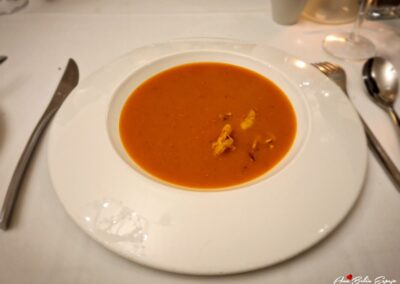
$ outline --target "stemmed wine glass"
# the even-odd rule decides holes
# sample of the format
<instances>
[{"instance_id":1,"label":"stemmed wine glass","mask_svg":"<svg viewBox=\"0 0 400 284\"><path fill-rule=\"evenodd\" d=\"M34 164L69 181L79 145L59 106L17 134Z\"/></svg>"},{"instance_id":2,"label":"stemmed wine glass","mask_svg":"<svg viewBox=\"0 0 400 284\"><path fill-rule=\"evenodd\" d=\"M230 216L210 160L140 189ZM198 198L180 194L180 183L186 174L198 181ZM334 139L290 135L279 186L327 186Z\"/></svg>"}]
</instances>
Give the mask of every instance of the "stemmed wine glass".
<instances>
[{"instance_id":1,"label":"stemmed wine glass","mask_svg":"<svg viewBox=\"0 0 400 284\"><path fill-rule=\"evenodd\" d=\"M339 32L330 34L324 38L323 44L323 48L330 54L334 56L342 59L355 60L362 60L366 59L375 55L376 49L374 44L368 39L360 35L359 32L361 26L365 18L366 13L374 0L362 0L360 4L360 8L357 19L351 32Z\"/></svg>"}]
</instances>

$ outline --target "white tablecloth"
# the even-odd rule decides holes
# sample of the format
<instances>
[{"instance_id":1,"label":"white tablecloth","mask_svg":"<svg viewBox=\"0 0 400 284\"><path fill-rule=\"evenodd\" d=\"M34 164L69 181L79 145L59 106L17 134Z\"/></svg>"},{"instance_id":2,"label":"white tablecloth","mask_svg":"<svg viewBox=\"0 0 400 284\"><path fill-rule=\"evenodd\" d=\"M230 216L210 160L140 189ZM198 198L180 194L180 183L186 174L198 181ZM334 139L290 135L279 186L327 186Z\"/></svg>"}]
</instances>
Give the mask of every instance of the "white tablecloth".
<instances>
[{"instance_id":1,"label":"white tablecloth","mask_svg":"<svg viewBox=\"0 0 400 284\"><path fill-rule=\"evenodd\" d=\"M0 16L0 54L10 57L0 67L0 201L2 202L10 179L21 152L31 132L51 97L69 57L78 61L82 80L95 70L136 47L173 38L188 37L225 37L265 43L280 48L309 62L328 61L340 63L347 71L349 92L355 105L400 168L400 139L387 115L368 99L363 89L360 75L361 63L339 61L323 52L320 43L326 34L333 31L350 29L351 25L325 26L302 20L295 26L281 26L274 23L270 15L270 4L268 0L177 1L101 0L32 0L27 8L10 16ZM24 180L11 229L6 232L0 231L0 283L176 283L333 283L340 275L367 276L373 281L379 275L400 283L400 194L391 183L371 153L369 157L369 167L362 195L349 216L329 237L313 248L286 262L254 272L224 277L201 277L185 276L153 270L128 261L104 249L80 230L66 214L51 185L47 169L46 136L44 136ZM379 54L391 58L400 71L400 20L366 23L362 32L376 43ZM400 111L399 101L395 108Z\"/></svg>"}]
</instances>

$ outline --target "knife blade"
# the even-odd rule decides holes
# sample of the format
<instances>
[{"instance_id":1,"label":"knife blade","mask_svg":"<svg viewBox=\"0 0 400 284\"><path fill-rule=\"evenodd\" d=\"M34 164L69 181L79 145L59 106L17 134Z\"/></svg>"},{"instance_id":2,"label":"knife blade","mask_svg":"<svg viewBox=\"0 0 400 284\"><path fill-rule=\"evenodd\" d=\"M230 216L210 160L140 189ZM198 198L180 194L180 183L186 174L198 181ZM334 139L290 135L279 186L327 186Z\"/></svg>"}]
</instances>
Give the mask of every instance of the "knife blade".
<instances>
[{"instance_id":1,"label":"knife blade","mask_svg":"<svg viewBox=\"0 0 400 284\"><path fill-rule=\"evenodd\" d=\"M76 86L79 80L79 72L77 64L73 59L69 59L69 60L64 73L60 81L48 106L37 124L30 137L19 160L15 169L8 188L6 194L0 214L0 229L7 230L9 226L14 207L23 178L32 156L42 134L46 128L46 127L62 104L67 97Z\"/></svg>"}]
</instances>

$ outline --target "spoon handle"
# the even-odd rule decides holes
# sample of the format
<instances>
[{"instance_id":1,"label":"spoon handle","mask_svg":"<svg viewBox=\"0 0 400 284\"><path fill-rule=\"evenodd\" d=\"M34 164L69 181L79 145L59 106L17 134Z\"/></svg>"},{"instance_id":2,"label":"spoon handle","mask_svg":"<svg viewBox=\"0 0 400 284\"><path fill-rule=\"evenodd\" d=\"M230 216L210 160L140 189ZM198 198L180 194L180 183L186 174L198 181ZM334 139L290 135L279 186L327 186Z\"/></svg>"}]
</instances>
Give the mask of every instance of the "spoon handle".
<instances>
[{"instance_id":1,"label":"spoon handle","mask_svg":"<svg viewBox=\"0 0 400 284\"><path fill-rule=\"evenodd\" d=\"M400 128L400 119L398 115L394 109L395 108L392 107L388 108L388 112L391 118L397 127Z\"/></svg>"},{"instance_id":2,"label":"spoon handle","mask_svg":"<svg viewBox=\"0 0 400 284\"><path fill-rule=\"evenodd\" d=\"M367 138L368 144L370 148L374 153L376 157L383 166L386 171L391 179L397 190L400 192L400 172L396 166L386 152L372 131L365 122L360 116L361 121L364 127Z\"/></svg>"}]
</instances>

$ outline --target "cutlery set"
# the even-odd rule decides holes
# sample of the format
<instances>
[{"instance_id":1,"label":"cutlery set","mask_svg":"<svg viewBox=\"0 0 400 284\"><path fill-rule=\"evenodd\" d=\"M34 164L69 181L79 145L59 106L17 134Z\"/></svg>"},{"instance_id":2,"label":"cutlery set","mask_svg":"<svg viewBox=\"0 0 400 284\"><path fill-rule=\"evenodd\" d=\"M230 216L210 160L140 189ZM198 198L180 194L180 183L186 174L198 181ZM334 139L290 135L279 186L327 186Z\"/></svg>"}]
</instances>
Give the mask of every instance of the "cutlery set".
<instances>
[{"instance_id":1,"label":"cutlery set","mask_svg":"<svg viewBox=\"0 0 400 284\"><path fill-rule=\"evenodd\" d=\"M78 67L74 60L70 59L60 82L49 105L42 116L32 134L27 144L17 165L8 188L2 208L0 212L0 229L7 230L13 209L24 174L29 164L30 159L41 136L46 127L62 104L65 99L78 83L79 77ZM376 57L370 59L364 64L363 71L363 79L367 90L372 100L385 110L389 114L397 128L400 132L400 119L393 107L398 91L398 75L392 64L383 58ZM400 191L400 172L371 130L360 116L361 121L365 130L369 147L383 166L396 188ZM346 78L345 72L340 66L327 62L311 64L339 86L347 97ZM7 56L0 56L0 64L7 60Z\"/></svg>"},{"instance_id":2,"label":"cutlery set","mask_svg":"<svg viewBox=\"0 0 400 284\"><path fill-rule=\"evenodd\" d=\"M364 128L369 146L371 150L376 156L388 174L396 188L400 191L400 173L398 169L386 152L383 147L379 141L375 136L372 131L365 122L360 115L359 116ZM338 65L327 62L318 63L312 64L314 66L339 86L347 97L350 99L348 95L346 84L346 75L344 70ZM397 76L395 77L396 81L396 95L397 93ZM393 109L394 116L396 114Z\"/></svg>"}]
</instances>

